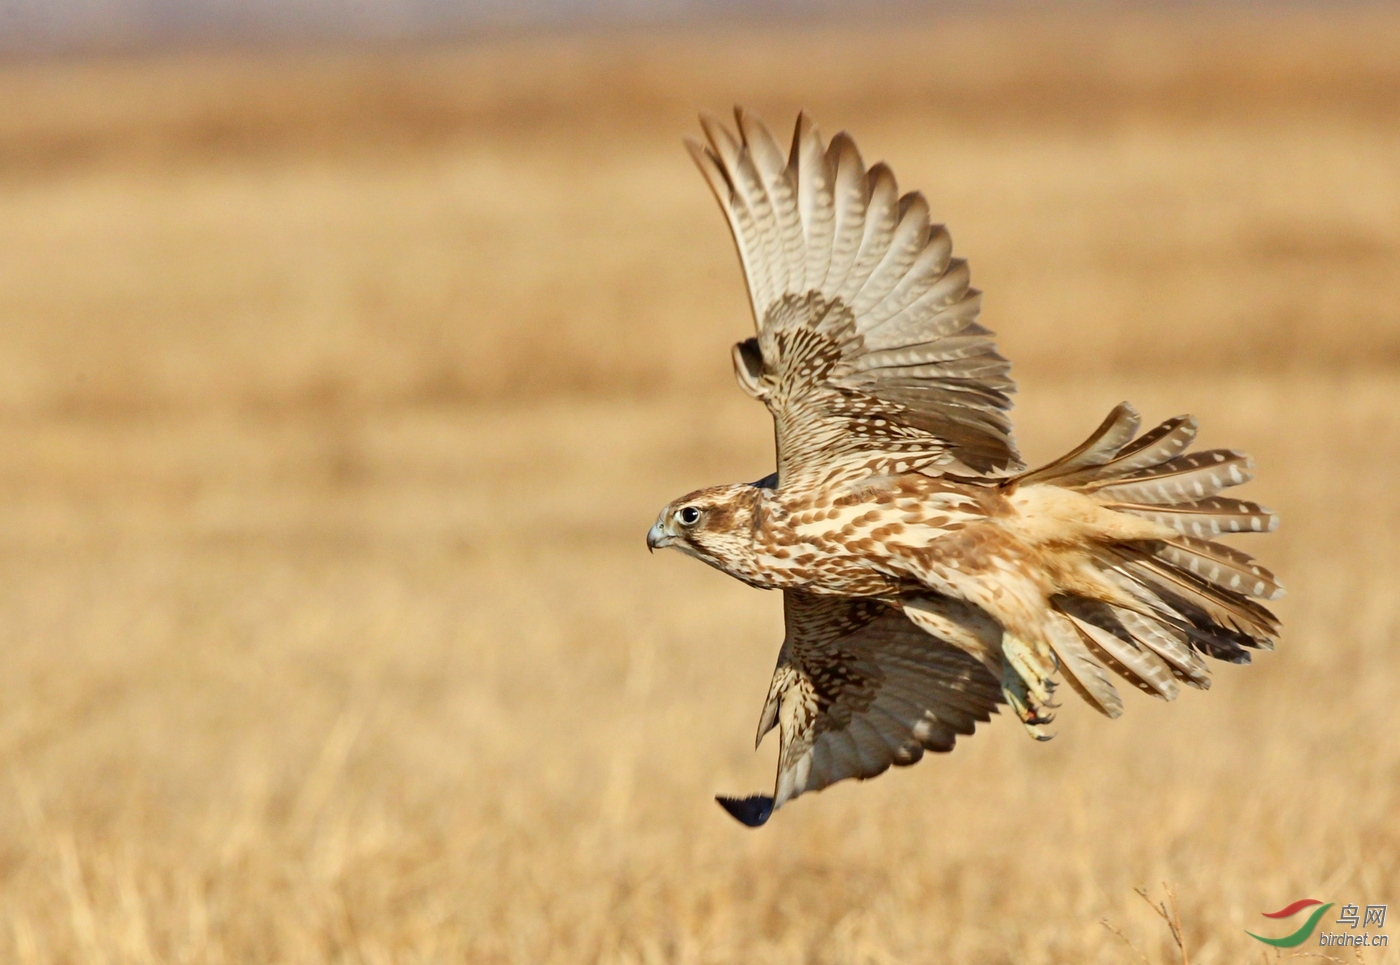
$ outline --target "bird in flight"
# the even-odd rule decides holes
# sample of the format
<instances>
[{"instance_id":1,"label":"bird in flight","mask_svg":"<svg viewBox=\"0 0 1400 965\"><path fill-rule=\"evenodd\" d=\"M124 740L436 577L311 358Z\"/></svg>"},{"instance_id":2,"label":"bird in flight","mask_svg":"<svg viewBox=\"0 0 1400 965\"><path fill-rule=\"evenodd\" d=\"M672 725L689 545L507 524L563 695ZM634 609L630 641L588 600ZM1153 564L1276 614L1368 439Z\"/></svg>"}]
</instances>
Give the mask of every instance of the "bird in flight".
<instances>
[{"instance_id":1,"label":"bird in flight","mask_svg":"<svg viewBox=\"0 0 1400 965\"><path fill-rule=\"evenodd\" d=\"M846 778L866 779L952 745L1006 702L1033 738L1046 739L1059 679L1111 719L1123 711L1115 678L1168 700L1184 685L1209 687L1205 656L1247 664L1251 649L1271 649L1280 623L1261 603L1283 594L1276 578L1243 552L1214 541L1218 535L1275 530L1278 517L1260 505L1218 494L1251 478L1252 460L1235 450L1188 451L1198 426L1191 416L1176 417L1139 436L1139 415L1124 402L1076 449L1038 469L1024 467L1011 436L1009 366L978 319L980 295L921 193L900 194L893 173L882 163L868 168L845 132L826 142L804 113L786 153L755 117L736 109L737 131L702 117L705 143L686 142L728 220L744 271L758 334L733 346L734 373L743 391L766 404L775 422L777 471L756 482L699 489L665 506L647 536L650 549L673 547L755 587L783 591L786 633L758 726L758 741L776 725L781 742L774 794L717 799L737 820L756 827L790 799Z\"/></svg>"}]
</instances>

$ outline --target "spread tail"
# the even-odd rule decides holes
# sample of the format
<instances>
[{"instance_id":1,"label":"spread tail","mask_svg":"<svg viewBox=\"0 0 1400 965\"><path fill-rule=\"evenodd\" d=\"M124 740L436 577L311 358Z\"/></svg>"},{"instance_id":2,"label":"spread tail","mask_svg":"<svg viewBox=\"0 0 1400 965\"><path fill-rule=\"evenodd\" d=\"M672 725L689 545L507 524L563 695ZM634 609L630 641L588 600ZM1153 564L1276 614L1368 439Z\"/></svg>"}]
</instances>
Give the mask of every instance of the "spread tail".
<instances>
[{"instance_id":1,"label":"spread tail","mask_svg":"<svg viewBox=\"0 0 1400 965\"><path fill-rule=\"evenodd\" d=\"M1051 599L1053 611L1048 637L1065 680L1092 705L1112 718L1121 714L1122 704L1107 669L1145 691L1171 700L1182 683L1205 690L1210 684L1204 655L1234 663L1249 663L1251 649L1272 649L1280 622L1259 600L1277 600L1284 592L1274 575L1243 552L1212 540L1233 533L1274 531L1278 516L1255 503L1217 495L1252 478L1252 460L1234 449L1186 453L1198 426L1192 416L1175 417L1134 440L1139 423L1137 413L1125 403L1119 406L1087 441L1059 460L1010 481L1011 486L1046 483L1086 495L1102 508L1152 521L1170 535L1159 539L1108 541L1098 543L1089 569L1103 592L1061 594Z\"/></svg>"}]
</instances>

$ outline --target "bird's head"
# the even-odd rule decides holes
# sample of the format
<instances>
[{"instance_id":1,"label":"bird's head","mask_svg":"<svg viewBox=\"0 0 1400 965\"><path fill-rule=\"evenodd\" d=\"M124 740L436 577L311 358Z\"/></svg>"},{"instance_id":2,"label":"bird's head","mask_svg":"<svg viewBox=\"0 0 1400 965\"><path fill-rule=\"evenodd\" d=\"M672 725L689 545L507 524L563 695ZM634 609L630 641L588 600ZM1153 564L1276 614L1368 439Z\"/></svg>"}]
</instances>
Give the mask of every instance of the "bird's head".
<instances>
[{"instance_id":1,"label":"bird's head","mask_svg":"<svg viewBox=\"0 0 1400 965\"><path fill-rule=\"evenodd\" d=\"M693 492L666 505L647 534L647 543L650 550L672 547L728 572L732 572L741 558L752 553L757 504L761 489L749 483L713 487Z\"/></svg>"}]
</instances>

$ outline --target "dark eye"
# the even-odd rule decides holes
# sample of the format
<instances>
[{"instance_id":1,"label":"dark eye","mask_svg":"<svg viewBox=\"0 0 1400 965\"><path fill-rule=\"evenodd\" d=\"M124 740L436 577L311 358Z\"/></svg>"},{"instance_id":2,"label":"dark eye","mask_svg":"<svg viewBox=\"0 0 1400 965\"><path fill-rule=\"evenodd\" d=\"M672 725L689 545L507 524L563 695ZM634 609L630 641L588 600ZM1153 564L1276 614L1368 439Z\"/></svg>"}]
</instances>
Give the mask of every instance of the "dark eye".
<instances>
[{"instance_id":1,"label":"dark eye","mask_svg":"<svg viewBox=\"0 0 1400 965\"><path fill-rule=\"evenodd\" d=\"M682 524L687 526L695 524L699 519L701 514L700 510L693 506L688 506L682 508L678 513L679 520Z\"/></svg>"}]
</instances>

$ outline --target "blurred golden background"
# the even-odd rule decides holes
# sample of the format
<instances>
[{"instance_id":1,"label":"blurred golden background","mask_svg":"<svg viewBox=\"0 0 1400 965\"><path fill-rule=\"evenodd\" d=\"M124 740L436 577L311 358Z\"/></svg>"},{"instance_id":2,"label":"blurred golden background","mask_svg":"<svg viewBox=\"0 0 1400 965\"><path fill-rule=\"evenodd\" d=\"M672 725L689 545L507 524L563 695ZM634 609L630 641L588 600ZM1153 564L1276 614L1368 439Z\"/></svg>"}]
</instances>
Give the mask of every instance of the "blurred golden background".
<instances>
[{"instance_id":1,"label":"blurred golden background","mask_svg":"<svg viewBox=\"0 0 1400 965\"><path fill-rule=\"evenodd\" d=\"M1276 962L1260 914L1300 897L1400 905L1400 668L1400 13L1392 7L964 12L920 21L503 34L473 42L12 58L0 64L0 961L28 963L1095 963L1185 960L1135 887L1176 894L1191 963ZM1251 450L1260 472L1246 494L1282 511L1282 532L1248 544L1288 585L1282 646L1170 706L1141 697L1114 723L1067 699L1049 745L999 717L949 755L800 800L758 833L737 826L710 797L770 787L774 750L749 746L781 635L780 602L671 553L648 557L642 536L661 504L701 484L761 477L772 467L770 420L732 385L728 348L752 325L724 221L680 145L699 111L741 102L782 129L805 106L828 135L846 127L949 225L1020 383L1017 434L1030 462L1061 454L1126 397L1150 420L1192 410L1207 443ZM1400 962L1395 949L1321 950L1337 962Z\"/></svg>"}]
</instances>

